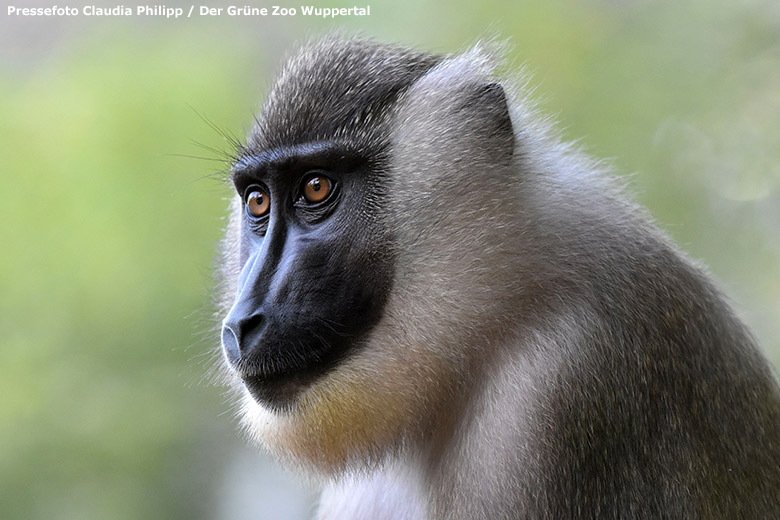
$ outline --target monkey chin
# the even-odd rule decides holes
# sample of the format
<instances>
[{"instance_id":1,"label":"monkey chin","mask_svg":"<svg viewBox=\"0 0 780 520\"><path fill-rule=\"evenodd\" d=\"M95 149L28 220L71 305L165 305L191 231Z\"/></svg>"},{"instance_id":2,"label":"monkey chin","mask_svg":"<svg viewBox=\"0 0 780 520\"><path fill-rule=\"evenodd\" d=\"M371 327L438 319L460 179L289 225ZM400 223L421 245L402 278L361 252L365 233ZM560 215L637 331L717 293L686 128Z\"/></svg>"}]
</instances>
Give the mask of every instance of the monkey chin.
<instances>
[{"instance_id":1,"label":"monkey chin","mask_svg":"<svg viewBox=\"0 0 780 520\"><path fill-rule=\"evenodd\" d=\"M313 383L316 378L315 376L303 377L297 378L284 378L269 384L268 378L254 378L250 377L242 379L244 387L254 400L275 411L282 411L290 408L301 393Z\"/></svg>"},{"instance_id":2,"label":"monkey chin","mask_svg":"<svg viewBox=\"0 0 780 520\"><path fill-rule=\"evenodd\" d=\"M272 376L242 376L241 380L245 389L254 400L266 407L277 412L282 412L291 409L296 401L303 392L314 384L322 377L326 369L312 369L299 371L293 374L284 374Z\"/></svg>"},{"instance_id":3,"label":"monkey chin","mask_svg":"<svg viewBox=\"0 0 780 520\"><path fill-rule=\"evenodd\" d=\"M415 445L437 421L437 410L446 409L448 391L434 381L447 381L452 369L429 356L424 350L407 345L400 350L408 355L387 355L394 350L386 345L380 347L369 344L356 355L350 357L305 388L282 409L263 405L246 390L242 406L242 425L251 437L284 463L317 478L327 479L339 475L369 471L381 465L390 458ZM399 387L398 379L408 383Z\"/></svg>"},{"instance_id":4,"label":"monkey chin","mask_svg":"<svg viewBox=\"0 0 780 520\"><path fill-rule=\"evenodd\" d=\"M243 404L243 423L251 437L286 464L323 477L376 466L387 454L388 446L399 445L403 433L396 426L403 418L399 417L394 425L388 416L398 417L402 410L388 401L386 395L383 400L384 414L370 406L368 402L376 402L380 398L357 379L347 384L342 374L330 373L315 383L300 390L297 396L282 407L270 406L257 399L247 390Z\"/></svg>"},{"instance_id":5,"label":"monkey chin","mask_svg":"<svg viewBox=\"0 0 780 520\"><path fill-rule=\"evenodd\" d=\"M294 410L296 402L305 391L342 364L349 356L349 352L358 348L345 341L338 343L329 343L327 350L314 348L306 351L308 355L296 357L294 364L285 359L274 359L269 356L262 359L266 362L258 364L275 367L275 371L259 370L251 365L239 364L235 372L243 384L244 389L261 405L279 413ZM283 344L282 349L288 346Z\"/></svg>"}]
</instances>

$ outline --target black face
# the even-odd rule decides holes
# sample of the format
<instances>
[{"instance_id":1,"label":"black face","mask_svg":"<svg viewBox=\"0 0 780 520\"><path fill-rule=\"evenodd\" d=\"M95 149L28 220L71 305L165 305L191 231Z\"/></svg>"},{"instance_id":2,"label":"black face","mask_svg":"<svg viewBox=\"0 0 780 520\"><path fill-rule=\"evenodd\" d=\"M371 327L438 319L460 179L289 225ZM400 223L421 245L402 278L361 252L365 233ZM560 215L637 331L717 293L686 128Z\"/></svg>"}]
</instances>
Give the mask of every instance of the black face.
<instances>
[{"instance_id":1,"label":"black face","mask_svg":"<svg viewBox=\"0 0 780 520\"><path fill-rule=\"evenodd\" d=\"M223 323L222 342L225 356L256 400L275 409L287 408L302 390L335 366L359 346L362 338L379 319L392 279L392 258L388 236L378 216L383 192L379 167L356 153L332 143L293 146L244 156L233 169L234 185L243 202L240 251L242 267L235 304Z\"/></svg>"}]
</instances>

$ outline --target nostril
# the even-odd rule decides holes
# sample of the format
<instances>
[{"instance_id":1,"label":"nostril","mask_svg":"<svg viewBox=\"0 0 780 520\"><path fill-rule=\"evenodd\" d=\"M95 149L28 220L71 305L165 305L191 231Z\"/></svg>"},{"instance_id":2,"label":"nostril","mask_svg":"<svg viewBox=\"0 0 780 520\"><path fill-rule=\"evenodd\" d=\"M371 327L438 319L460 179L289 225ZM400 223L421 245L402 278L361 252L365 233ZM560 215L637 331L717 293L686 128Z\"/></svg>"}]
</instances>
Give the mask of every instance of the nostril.
<instances>
[{"instance_id":1,"label":"nostril","mask_svg":"<svg viewBox=\"0 0 780 520\"><path fill-rule=\"evenodd\" d=\"M235 333L229 325L223 325L222 329L221 340L223 352L230 365L235 366L240 361L241 353L239 342Z\"/></svg>"},{"instance_id":2,"label":"nostril","mask_svg":"<svg viewBox=\"0 0 780 520\"><path fill-rule=\"evenodd\" d=\"M244 319L239 322L239 339L238 344L241 352L245 352L252 347L253 339L255 339L262 328L264 320L263 314L258 313Z\"/></svg>"}]
</instances>

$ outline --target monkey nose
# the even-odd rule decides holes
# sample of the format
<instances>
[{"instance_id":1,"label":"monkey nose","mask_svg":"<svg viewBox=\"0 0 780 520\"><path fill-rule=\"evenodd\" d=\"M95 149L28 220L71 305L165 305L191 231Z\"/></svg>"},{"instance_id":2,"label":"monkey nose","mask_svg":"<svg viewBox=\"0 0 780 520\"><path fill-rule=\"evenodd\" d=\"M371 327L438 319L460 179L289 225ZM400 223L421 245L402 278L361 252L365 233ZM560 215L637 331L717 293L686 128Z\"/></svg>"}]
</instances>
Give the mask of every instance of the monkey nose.
<instances>
[{"instance_id":1,"label":"monkey nose","mask_svg":"<svg viewBox=\"0 0 780 520\"><path fill-rule=\"evenodd\" d=\"M233 368L236 368L241 360L250 357L254 348L259 342L266 321L263 314L259 313L255 313L249 316L235 317L229 315L223 324L221 338L223 351L227 360Z\"/></svg>"}]
</instances>

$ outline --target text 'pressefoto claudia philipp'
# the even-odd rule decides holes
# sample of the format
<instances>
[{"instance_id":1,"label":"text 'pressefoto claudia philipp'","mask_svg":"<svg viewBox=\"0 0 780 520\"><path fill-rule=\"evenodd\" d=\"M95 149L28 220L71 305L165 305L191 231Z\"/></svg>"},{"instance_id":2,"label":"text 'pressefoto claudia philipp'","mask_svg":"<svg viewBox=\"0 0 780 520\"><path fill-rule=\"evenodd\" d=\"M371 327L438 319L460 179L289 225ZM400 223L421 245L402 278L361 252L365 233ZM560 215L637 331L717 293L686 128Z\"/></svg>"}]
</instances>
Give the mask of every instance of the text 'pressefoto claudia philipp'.
<instances>
[{"instance_id":1,"label":"text 'pressefoto claudia philipp'","mask_svg":"<svg viewBox=\"0 0 780 520\"><path fill-rule=\"evenodd\" d=\"M233 17L259 17L276 16L287 17L300 15L327 18L333 18L349 16L370 16L371 6L331 7L299 6L295 7L272 6L266 7L242 6L213 7L206 5L192 5L188 7L171 7L163 5L140 5L131 7L120 5L109 7L90 5L81 7L61 6L54 5L47 7L24 7L9 5L7 9L7 16L24 17L91 16L113 16L117 17L140 16L162 17L167 18L228 16Z\"/></svg>"}]
</instances>

